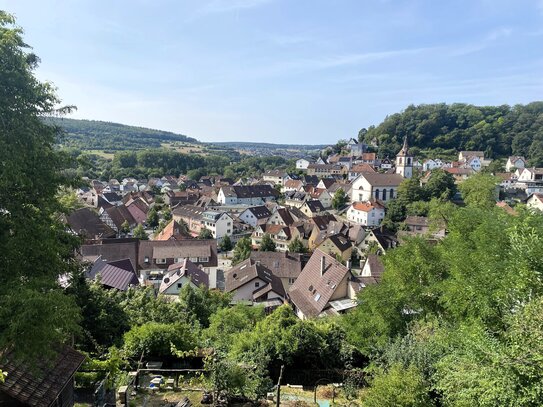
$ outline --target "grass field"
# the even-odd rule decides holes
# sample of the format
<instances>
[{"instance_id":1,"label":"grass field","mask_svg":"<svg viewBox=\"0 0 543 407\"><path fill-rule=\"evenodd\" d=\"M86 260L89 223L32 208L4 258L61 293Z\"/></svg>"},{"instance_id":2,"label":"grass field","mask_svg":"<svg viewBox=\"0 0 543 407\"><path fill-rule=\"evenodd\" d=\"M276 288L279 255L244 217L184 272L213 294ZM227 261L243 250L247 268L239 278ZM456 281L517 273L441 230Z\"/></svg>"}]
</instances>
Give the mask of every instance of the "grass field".
<instances>
[{"instance_id":1,"label":"grass field","mask_svg":"<svg viewBox=\"0 0 543 407\"><path fill-rule=\"evenodd\" d=\"M163 148L172 149L181 153L188 154L192 153L204 155L208 155L208 153L204 150L204 146L202 145L190 143L182 142L176 142L174 143L161 143Z\"/></svg>"}]
</instances>

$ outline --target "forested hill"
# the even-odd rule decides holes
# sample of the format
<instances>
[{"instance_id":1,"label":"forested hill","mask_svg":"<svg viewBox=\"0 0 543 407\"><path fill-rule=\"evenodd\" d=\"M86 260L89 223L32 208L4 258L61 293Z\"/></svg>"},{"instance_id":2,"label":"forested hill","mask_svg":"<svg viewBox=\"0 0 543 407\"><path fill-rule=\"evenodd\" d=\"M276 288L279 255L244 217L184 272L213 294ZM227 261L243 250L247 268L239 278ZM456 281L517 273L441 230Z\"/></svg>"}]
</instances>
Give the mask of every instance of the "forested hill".
<instances>
[{"instance_id":1,"label":"forested hill","mask_svg":"<svg viewBox=\"0 0 543 407\"><path fill-rule=\"evenodd\" d=\"M65 129L66 133L65 137L61 142L63 146L89 150L128 150L161 147L161 143L178 141L185 142L198 142L196 139L171 132L151 129L108 122L91 120L81 120L65 118L48 118L48 120Z\"/></svg>"},{"instance_id":2,"label":"forested hill","mask_svg":"<svg viewBox=\"0 0 543 407\"><path fill-rule=\"evenodd\" d=\"M532 165L543 166L543 102L533 102L526 105L477 106L459 103L445 104L410 105L402 112L387 117L380 125L360 130L359 139L369 143L377 140L380 156L394 156L400 149L404 135L408 137L409 143L419 155L452 154L460 150L483 150L489 158L505 157L511 155L522 155L529 159Z\"/></svg>"}]
</instances>

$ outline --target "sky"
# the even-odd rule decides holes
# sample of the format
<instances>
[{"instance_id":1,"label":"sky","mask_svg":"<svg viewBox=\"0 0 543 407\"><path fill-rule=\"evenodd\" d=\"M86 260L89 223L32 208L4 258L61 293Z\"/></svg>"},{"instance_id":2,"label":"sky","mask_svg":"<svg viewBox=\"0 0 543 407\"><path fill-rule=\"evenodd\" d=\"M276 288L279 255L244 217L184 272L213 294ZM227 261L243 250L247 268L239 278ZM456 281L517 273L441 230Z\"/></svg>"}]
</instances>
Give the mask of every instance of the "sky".
<instances>
[{"instance_id":1,"label":"sky","mask_svg":"<svg viewBox=\"0 0 543 407\"><path fill-rule=\"evenodd\" d=\"M0 0L0 8L16 16L17 22L25 31L25 40L42 61L36 73L39 78L54 83L63 102L79 109L69 117L110 121L177 132L205 141L247 141L297 144L326 144L356 136L361 128L379 124L386 116L404 110L409 104L462 102L480 105L517 104L543 99L543 0Z\"/></svg>"}]
</instances>

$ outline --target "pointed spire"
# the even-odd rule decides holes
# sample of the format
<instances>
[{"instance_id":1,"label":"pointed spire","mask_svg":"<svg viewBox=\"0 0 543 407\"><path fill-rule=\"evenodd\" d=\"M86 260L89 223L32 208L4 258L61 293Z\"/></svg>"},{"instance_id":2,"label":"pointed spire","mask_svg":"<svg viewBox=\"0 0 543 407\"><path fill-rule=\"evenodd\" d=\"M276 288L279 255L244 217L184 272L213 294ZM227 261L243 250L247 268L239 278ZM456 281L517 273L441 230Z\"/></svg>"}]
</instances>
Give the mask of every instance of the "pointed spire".
<instances>
[{"instance_id":1,"label":"pointed spire","mask_svg":"<svg viewBox=\"0 0 543 407\"><path fill-rule=\"evenodd\" d=\"M409 155L407 139L407 135L406 137L405 135L402 148L398 154L396 155L399 156L405 156Z\"/></svg>"}]
</instances>

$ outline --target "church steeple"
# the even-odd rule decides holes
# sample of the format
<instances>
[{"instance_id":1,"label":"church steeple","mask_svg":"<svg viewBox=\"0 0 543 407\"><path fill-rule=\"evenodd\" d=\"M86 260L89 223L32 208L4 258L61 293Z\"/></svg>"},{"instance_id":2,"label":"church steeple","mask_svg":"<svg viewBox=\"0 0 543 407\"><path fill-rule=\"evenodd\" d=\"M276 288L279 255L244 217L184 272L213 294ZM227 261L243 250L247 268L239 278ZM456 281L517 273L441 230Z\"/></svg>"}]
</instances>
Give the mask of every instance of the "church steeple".
<instances>
[{"instance_id":1,"label":"church steeple","mask_svg":"<svg viewBox=\"0 0 543 407\"><path fill-rule=\"evenodd\" d=\"M410 155L407 140L407 136L404 137L403 145L396 157L396 173L401 175L405 178L411 178L413 173L413 157Z\"/></svg>"}]
</instances>

